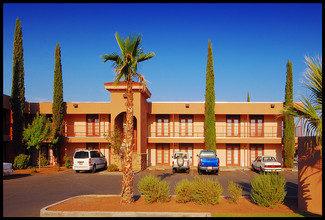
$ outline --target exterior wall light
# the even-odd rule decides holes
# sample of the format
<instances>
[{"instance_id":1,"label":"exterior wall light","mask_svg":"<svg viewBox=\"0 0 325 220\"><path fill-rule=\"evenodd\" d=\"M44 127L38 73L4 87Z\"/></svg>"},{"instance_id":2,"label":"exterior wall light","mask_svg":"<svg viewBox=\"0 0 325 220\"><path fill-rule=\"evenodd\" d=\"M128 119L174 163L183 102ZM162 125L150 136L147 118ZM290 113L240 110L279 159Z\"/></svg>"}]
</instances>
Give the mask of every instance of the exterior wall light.
<instances>
[{"instance_id":1,"label":"exterior wall light","mask_svg":"<svg viewBox=\"0 0 325 220\"><path fill-rule=\"evenodd\" d=\"M274 108L276 106L273 104L271 104L271 108Z\"/></svg>"},{"instance_id":2,"label":"exterior wall light","mask_svg":"<svg viewBox=\"0 0 325 220\"><path fill-rule=\"evenodd\" d=\"M125 99L127 98L127 94L125 92L123 95L124 100Z\"/></svg>"},{"instance_id":3,"label":"exterior wall light","mask_svg":"<svg viewBox=\"0 0 325 220\"><path fill-rule=\"evenodd\" d=\"M189 104L185 104L185 107L188 108L189 108Z\"/></svg>"},{"instance_id":4,"label":"exterior wall light","mask_svg":"<svg viewBox=\"0 0 325 220\"><path fill-rule=\"evenodd\" d=\"M78 104L73 104L74 109L75 108L78 108Z\"/></svg>"}]
</instances>

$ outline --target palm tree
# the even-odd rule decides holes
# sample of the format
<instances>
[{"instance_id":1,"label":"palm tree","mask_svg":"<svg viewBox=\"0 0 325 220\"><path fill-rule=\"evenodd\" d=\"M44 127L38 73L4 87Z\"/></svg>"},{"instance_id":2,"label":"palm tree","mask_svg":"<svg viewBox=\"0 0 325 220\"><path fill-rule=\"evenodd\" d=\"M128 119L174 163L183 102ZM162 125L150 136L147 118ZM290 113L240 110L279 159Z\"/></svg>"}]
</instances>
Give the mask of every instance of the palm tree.
<instances>
[{"instance_id":1,"label":"palm tree","mask_svg":"<svg viewBox=\"0 0 325 220\"><path fill-rule=\"evenodd\" d=\"M322 58L316 58L316 59L305 56L307 68L304 75L306 81L302 81L302 83L311 93L309 97L302 96L300 100L303 105L295 104L286 108L284 108L283 112L294 116L304 118L304 127L306 131L307 136L316 136L316 140L318 145L322 146Z\"/></svg>"},{"instance_id":2,"label":"palm tree","mask_svg":"<svg viewBox=\"0 0 325 220\"><path fill-rule=\"evenodd\" d=\"M135 35L129 36L125 39L116 32L115 37L116 39L122 54L120 55L115 52L101 56L104 60L104 64L108 60L113 62L114 69L116 76L113 83L118 84L121 80L125 80L127 84L126 94L127 94L126 126L126 141L124 163L122 186L121 199L121 204L128 204L133 203L133 181L132 160L133 138L133 95L132 86L133 80L137 80L145 85L143 87L145 91L147 83L146 83L145 77L137 72L137 67L138 63L148 60L154 57L156 55L152 52L148 53L144 53L142 47L141 49L140 44L142 37L141 35Z\"/></svg>"}]
</instances>

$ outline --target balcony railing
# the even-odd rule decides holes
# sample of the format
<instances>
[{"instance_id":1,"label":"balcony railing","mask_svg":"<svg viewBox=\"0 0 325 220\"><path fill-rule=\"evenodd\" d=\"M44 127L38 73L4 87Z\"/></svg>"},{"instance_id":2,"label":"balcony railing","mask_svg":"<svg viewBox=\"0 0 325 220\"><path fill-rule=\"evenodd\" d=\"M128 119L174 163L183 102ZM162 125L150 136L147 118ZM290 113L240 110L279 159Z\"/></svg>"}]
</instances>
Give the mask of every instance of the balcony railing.
<instances>
[{"instance_id":1,"label":"balcony railing","mask_svg":"<svg viewBox=\"0 0 325 220\"><path fill-rule=\"evenodd\" d=\"M65 125L65 137L106 137L109 133L109 127L107 126L96 126L78 125Z\"/></svg>"},{"instance_id":2,"label":"balcony railing","mask_svg":"<svg viewBox=\"0 0 325 220\"><path fill-rule=\"evenodd\" d=\"M265 126L260 130L255 130L255 134L251 133L250 129L246 129L248 128L243 126L236 131L232 130L227 132L227 127L225 126L216 126L216 137L225 138L238 138L236 137L245 138L249 138L247 137L256 138L282 138L283 136L283 127L281 126ZM192 133L182 133L178 131L173 132L171 128L171 131L167 134L160 132L158 136L156 130L152 131L151 126L149 126L148 131L148 137L173 137L192 138L192 137L196 138L198 137L203 138L204 134L203 127L194 127ZM295 137L301 137L302 135L302 131L301 126L297 126L296 128L295 126Z\"/></svg>"}]
</instances>

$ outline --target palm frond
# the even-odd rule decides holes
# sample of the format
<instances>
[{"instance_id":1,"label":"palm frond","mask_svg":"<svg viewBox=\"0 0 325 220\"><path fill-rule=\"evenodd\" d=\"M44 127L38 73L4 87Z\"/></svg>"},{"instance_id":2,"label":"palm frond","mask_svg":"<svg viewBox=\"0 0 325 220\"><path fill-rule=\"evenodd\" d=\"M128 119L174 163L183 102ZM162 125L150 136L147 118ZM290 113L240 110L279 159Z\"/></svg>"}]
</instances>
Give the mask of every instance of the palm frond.
<instances>
[{"instance_id":1,"label":"palm frond","mask_svg":"<svg viewBox=\"0 0 325 220\"><path fill-rule=\"evenodd\" d=\"M125 55L125 41L123 37L116 32L115 37L118 43L120 49L123 55L124 53Z\"/></svg>"},{"instance_id":2,"label":"palm frond","mask_svg":"<svg viewBox=\"0 0 325 220\"><path fill-rule=\"evenodd\" d=\"M151 58L155 57L155 54L152 52L148 53L149 54L145 53L142 53L139 55L138 62L140 62L151 59Z\"/></svg>"}]
</instances>

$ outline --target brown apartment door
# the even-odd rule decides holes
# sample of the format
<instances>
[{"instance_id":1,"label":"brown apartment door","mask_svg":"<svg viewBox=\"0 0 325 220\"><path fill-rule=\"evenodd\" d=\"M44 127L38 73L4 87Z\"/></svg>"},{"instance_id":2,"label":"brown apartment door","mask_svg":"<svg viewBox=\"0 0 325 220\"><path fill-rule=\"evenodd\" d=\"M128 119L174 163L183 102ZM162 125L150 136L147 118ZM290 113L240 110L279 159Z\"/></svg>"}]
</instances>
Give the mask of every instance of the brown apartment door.
<instances>
[{"instance_id":1,"label":"brown apartment door","mask_svg":"<svg viewBox=\"0 0 325 220\"><path fill-rule=\"evenodd\" d=\"M227 156L226 163L228 166L239 166L240 162L240 145L238 144L231 144L227 145L226 146L226 152Z\"/></svg>"},{"instance_id":2,"label":"brown apartment door","mask_svg":"<svg viewBox=\"0 0 325 220\"><path fill-rule=\"evenodd\" d=\"M157 165L169 165L169 156L170 156L169 154L170 148L169 144L157 144L156 147L156 161Z\"/></svg>"},{"instance_id":3,"label":"brown apartment door","mask_svg":"<svg viewBox=\"0 0 325 220\"><path fill-rule=\"evenodd\" d=\"M255 144L251 144L250 147L250 164L259 156L265 155L264 154L264 146L262 145Z\"/></svg>"}]
</instances>

